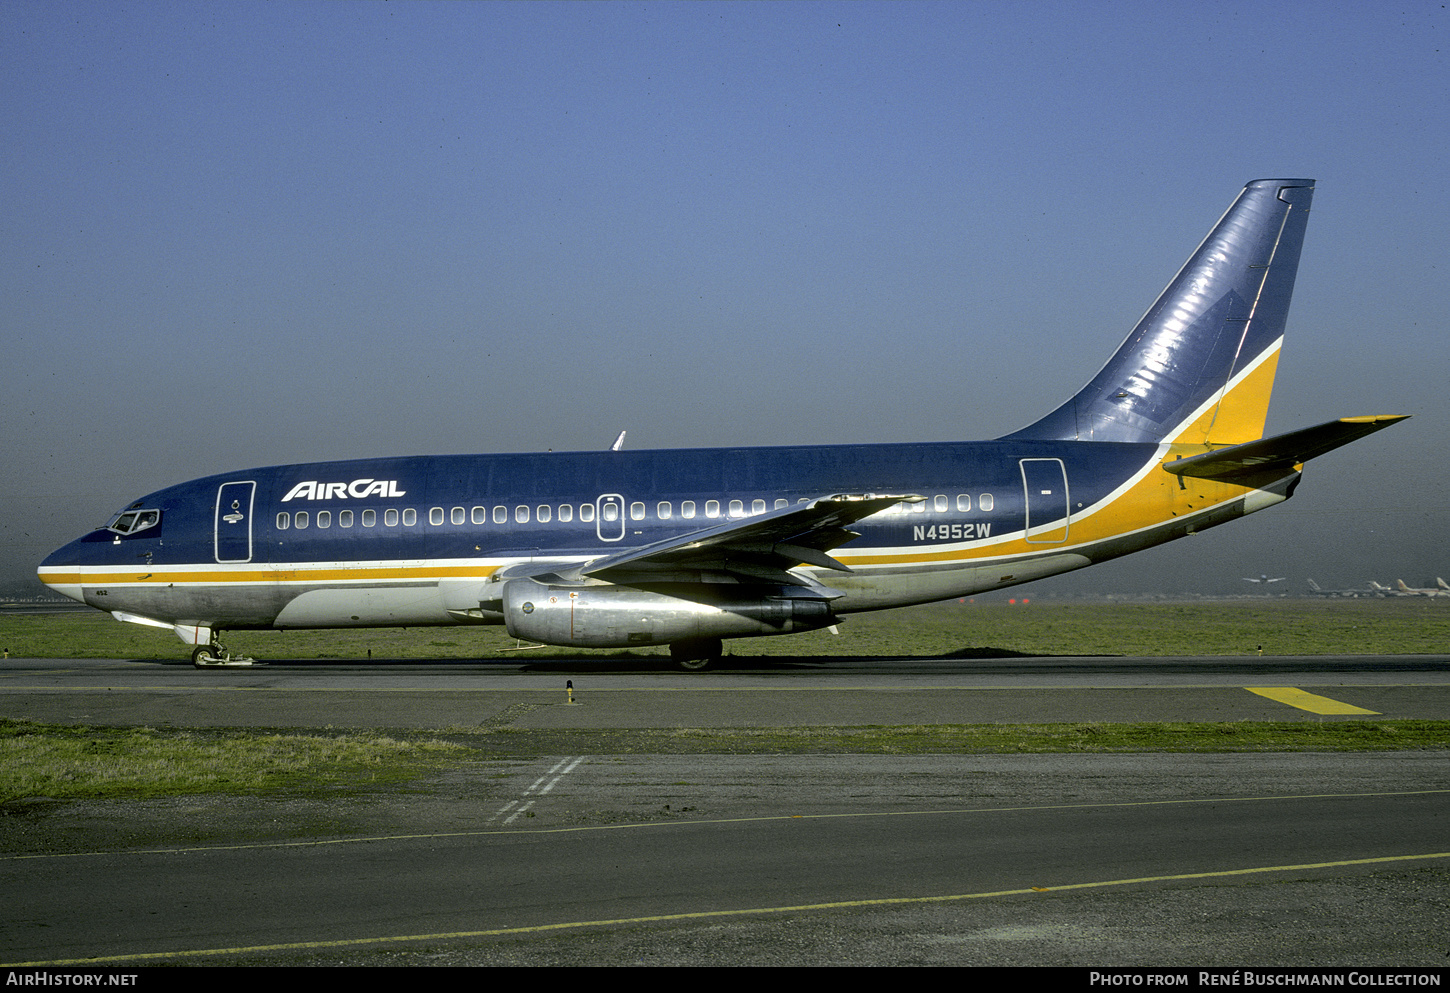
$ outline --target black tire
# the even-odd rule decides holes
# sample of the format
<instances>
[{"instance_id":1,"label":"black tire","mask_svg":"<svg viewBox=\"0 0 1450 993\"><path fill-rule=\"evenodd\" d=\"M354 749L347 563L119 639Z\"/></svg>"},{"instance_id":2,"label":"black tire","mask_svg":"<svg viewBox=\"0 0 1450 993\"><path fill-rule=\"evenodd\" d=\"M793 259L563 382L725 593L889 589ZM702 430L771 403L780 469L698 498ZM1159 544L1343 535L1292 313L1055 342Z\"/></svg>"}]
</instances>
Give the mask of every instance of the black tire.
<instances>
[{"instance_id":1,"label":"black tire","mask_svg":"<svg viewBox=\"0 0 1450 993\"><path fill-rule=\"evenodd\" d=\"M207 645L198 645L191 654L192 664L196 667L201 668L208 662L217 660L213 650L213 646Z\"/></svg>"},{"instance_id":2,"label":"black tire","mask_svg":"<svg viewBox=\"0 0 1450 993\"><path fill-rule=\"evenodd\" d=\"M717 664L723 653L722 641L717 638L698 638L672 643L670 647L671 658L676 667L682 671L694 673L708 671Z\"/></svg>"}]
</instances>

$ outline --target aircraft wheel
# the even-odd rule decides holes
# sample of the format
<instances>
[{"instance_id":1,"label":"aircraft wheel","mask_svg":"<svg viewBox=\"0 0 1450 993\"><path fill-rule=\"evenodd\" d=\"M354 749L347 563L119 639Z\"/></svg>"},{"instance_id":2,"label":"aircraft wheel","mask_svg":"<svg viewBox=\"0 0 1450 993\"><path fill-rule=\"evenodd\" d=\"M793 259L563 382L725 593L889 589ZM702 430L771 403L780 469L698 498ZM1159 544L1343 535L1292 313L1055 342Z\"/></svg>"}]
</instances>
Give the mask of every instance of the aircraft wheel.
<instances>
[{"instance_id":1,"label":"aircraft wheel","mask_svg":"<svg viewBox=\"0 0 1450 993\"><path fill-rule=\"evenodd\" d=\"M212 663L219 661L214 651L213 646L207 645L198 645L193 651L191 655L192 664L196 667L200 668Z\"/></svg>"},{"instance_id":2,"label":"aircraft wheel","mask_svg":"<svg viewBox=\"0 0 1450 993\"><path fill-rule=\"evenodd\" d=\"M701 638L675 642L670 645L671 658L678 669L687 672L703 672L712 668L719 660L723 652L722 640L715 638Z\"/></svg>"}]
</instances>

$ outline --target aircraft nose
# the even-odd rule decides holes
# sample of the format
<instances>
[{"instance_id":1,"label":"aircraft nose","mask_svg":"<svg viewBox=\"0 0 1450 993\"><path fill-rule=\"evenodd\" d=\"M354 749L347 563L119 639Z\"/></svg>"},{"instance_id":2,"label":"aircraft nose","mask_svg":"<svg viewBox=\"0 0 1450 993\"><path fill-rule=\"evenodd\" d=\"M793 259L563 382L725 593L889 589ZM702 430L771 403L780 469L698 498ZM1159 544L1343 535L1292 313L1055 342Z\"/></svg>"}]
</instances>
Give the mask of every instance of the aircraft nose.
<instances>
[{"instance_id":1,"label":"aircraft nose","mask_svg":"<svg viewBox=\"0 0 1450 993\"><path fill-rule=\"evenodd\" d=\"M53 591L80 602L85 603L81 581L81 550L79 541L73 541L48 555L38 567L37 573L40 581Z\"/></svg>"}]
</instances>

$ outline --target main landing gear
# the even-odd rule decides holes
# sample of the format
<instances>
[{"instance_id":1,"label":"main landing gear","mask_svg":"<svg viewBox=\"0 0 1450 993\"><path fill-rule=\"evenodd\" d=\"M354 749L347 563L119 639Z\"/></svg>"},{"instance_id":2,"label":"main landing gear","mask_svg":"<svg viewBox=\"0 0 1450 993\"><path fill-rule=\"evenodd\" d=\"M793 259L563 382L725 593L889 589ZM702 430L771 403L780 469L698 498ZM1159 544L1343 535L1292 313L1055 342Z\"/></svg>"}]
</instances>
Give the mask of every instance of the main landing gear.
<instances>
[{"instance_id":1,"label":"main landing gear","mask_svg":"<svg viewBox=\"0 0 1450 993\"><path fill-rule=\"evenodd\" d=\"M676 667L685 672L704 672L714 667L720 660L723 654L723 644L720 638L692 638L670 644L671 658Z\"/></svg>"},{"instance_id":2,"label":"main landing gear","mask_svg":"<svg viewBox=\"0 0 1450 993\"><path fill-rule=\"evenodd\" d=\"M193 651L191 657L193 665L198 668L229 667L244 667L253 665L256 660L245 656L234 656L222 646L214 636L213 641L206 645L198 645Z\"/></svg>"}]
</instances>

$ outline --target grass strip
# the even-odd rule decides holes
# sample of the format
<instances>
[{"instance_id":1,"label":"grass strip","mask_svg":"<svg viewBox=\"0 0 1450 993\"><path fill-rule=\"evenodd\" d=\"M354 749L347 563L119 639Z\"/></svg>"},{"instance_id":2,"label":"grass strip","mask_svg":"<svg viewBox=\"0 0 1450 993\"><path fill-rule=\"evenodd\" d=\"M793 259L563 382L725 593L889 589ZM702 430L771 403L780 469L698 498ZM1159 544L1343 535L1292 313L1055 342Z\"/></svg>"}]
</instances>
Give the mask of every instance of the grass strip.
<instances>
[{"instance_id":1,"label":"grass strip","mask_svg":"<svg viewBox=\"0 0 1450 993\"><path fill-rule=\"evenodd\" d=\"M473 752L466 746L434 739L405 740L368 732L331 735L236 731L194 731L140 727L123 728L45 724L24 720L0 719L0 802L31 797L63 799L144 798L211 793L250 794L280 790L337 789L396 783L460 760Z\"/></svg>"},{"instance_id":2,"label":"grass strip","mask_svg":"<svg viewBox=\"0 0 1450 993\"><path fill-rule=\"evenodd\" d=\"M1337 720L1333 721L1251 722L1076 723L708 728L581 730L500 729L459 738L494 757L501 752L512 756L563 754L958 754L1138 753L1339 752L1450 750L1450 721L1404 720Z\"/></svg>"},{"instance_id":3,"label":"grass strip","mask_svg":"<svg viewBox=\"0 0 1450 993\"><path fill-rule=\"evenodd\" d=\"M0 718L0 802L41 797L58 799L147 798L207 793L250 794L291 790L350 790L396 783L472 761L564 754L825 754L950 755L1167 752L1348 752L1450 749L1450 721L1362 721L1010 724L566 730L452 728L429 732L298 734L236 730L213 731L56 725Z\"/></svg>"}]
</instances>

